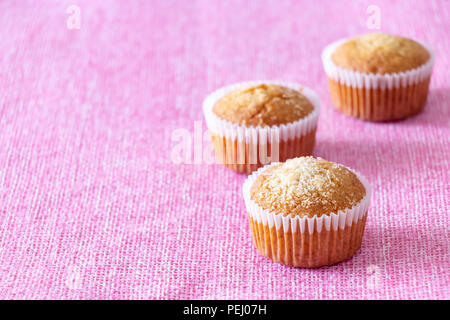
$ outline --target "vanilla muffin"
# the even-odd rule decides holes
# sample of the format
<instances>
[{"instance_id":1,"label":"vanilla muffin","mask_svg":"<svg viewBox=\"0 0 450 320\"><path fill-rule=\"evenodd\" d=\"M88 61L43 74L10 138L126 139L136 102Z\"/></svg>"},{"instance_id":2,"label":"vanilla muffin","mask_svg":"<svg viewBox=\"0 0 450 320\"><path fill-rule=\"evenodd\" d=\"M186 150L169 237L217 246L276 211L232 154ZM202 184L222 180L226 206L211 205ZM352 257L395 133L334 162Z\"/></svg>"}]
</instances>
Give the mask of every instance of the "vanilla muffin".
<instances>
[{"instance_id":1,"label":"vanilla muffin","mask_svg":"<svg viewBox=\"0 0 450 320\"><path fill-rule=\"evenodd\" d=\"M346 167L319 158L307 157L299 157L264 167L250 176L244 184L244 196L254 242L261 253L273 260L286 265L298 267L317 267L334 264L349 258L360 248L370 199L370 188L365 178Z\"/></svg>"},{"instance_id":2,"label":"vanilla muffin","mask_svg":"<svg viewBox=\"0 0 450 320\"><path fill-rule=\"evenodd\" d=\"M239 172L249 173L266 164L276 161L281 161L298 156L312 154L315 142L315 136L320 105L319 99L313 91L295 84L258 81L238 84L220 89L210 95L205 99L203 107L208 127L211 133L212 141L217 160L229 168Z\"/></svg>"},{"instance_id":3,"label":"vanilla muffin","mask_svg":"<svg viewBox=\"0 0 450 320\"><path fill-rule=\"evenodd\" d=\"M339 110L348 115L365 120L374 121L386 121L402 119L420 112L426 103L430 78L434 61L434 53L431 48L408 38L380 33L373 33L346 40L341 40L332 44L325 49L322 56L325 69L328 78L333 104Z\"/></svg>"}]
</instances>

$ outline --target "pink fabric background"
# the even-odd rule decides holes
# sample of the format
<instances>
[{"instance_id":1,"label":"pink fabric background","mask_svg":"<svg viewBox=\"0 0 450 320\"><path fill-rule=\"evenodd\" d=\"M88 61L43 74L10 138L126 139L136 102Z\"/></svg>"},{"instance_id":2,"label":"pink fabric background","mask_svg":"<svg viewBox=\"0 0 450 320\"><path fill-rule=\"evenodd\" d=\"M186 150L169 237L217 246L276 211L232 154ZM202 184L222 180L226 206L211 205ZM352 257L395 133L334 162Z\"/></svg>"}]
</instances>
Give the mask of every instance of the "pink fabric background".
<instances>
[{"instance_id":1,"label":"pink fabric background","mask_svg":"<svg viewBox=\"0 0 450 320\"><path fill-rule=\"evenodd\" d=\"M212 298L275 299L450 298L449 233L450 189L449 185L450 111L450 1L88 1L81 0L27 1L0 1L0 298L139 299L207 299ZM298 82L315 89L324 101L314 154L353 167L368 177L374 190L362 250L352 259L335 266L312 270L293 269L276 264L259 255L252 242L241 193L244 177L217 165L176 165L169 155L177 142L171 139L173 131L182 128L194 132L194 121L203 121L200 104L207 93L225 84L254 79L276 79ZM428 103L423 113L406 121L382 124L367 123L347 117L333 110L320 58L322 47L338 38L368 32L366 8L376 2L381 10L381 30L425 40L436 48L437 56ZM68 30L66 8L73 3L81 8L81 30Z\"/></svg>"}]
</instances>

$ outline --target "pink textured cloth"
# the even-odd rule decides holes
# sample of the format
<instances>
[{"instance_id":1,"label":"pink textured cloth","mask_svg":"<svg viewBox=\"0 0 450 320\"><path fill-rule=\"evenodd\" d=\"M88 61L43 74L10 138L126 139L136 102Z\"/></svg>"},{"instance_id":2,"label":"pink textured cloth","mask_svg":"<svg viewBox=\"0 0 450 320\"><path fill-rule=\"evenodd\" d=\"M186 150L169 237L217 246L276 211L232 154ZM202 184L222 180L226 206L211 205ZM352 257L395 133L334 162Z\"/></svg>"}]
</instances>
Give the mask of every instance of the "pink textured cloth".
<instances>
[{"instance_id":1,"label":"pink textured cloth","mask_svg":"<svg viewBox=\"0 0 450 320\"><path fill-rule=\"evenodd\" d=\"M427 106L422 114L398 123L368 123L345 116L333 110L319 54L327 44L339 38L368 32L366 10L373 1L106 1L76 0L32 1L9 0L0 3L0 298L137 299L208 299L212 298L277 299L450 298L449 242L450 156L450 1L376 1L381 13L381 30L427 41L436 48L437 56ZM297 82L317 90L323 103L314 155L350 166L367 176L374 190L362 248L352 259L335 266L310 270L290 268L275 263L261 256L253 245L241 193L244 177L216 164L174 164L170 155L177 143L172 134L182 127L194 137L194 121L202 121L202 131L207 129L200 109L203 98L211 91L226 84L253 79L272 79ZM73 16L72 3L80 9L80 29L68 29L67 20Z\"/></svg>"}]
</instances>

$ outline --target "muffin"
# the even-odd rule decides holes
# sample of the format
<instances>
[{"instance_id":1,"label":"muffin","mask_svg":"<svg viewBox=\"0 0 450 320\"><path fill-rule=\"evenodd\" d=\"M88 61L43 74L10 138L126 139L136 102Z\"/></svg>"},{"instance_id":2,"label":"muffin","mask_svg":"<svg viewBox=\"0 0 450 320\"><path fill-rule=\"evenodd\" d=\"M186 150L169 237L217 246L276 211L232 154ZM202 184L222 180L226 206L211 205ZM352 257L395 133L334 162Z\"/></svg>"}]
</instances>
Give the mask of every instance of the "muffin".
<instances>
[{"instance_id":1,"label":"muffin","mask_svg":"<svg viewBox=\"0 0 450 320\"><path fill-rule=\"evenodd\" d=\"M328 78L332 101L336 108L347 115L364 120L373 121L389 121L402 119L419 113L425 105L434 61L434 52L429 46L407 38L380 33L372 33L350 39L346 39L335 42L325 48L322 54L323 65Z\"/></svg>"},{"instance_id":2,"label":"muffin","mask_svg":"<svg viewBox=\"0 0 450 320\"><path fill-rule=\"evenodd\" d=\"M318 97L312 90L296 84L268 81L255 81L232 85L215 91L206 98L203 104L203 108L208 128L211 134L211 138L215 155L218 162L237 172L250 173L264 165L303 155L310 155L313 151L320 105L320 101Z\"/></svg>"},{"instance_id":3,"label":"muffin","mask_svg":"<svg viewBox=\"0 0 450 320\"><path fill-rule=\"evenodd\" d=\"M243 193L254 242L258 250L265 256L277 262L288 266L310 268L331 265L350 258L361 246L371 194L370 187L366 179L356 172L345 167L322 159L308 156L291 159L283 163L273 163L258 170L248 177L243 186Z\"/></svg>"}]
</instances>

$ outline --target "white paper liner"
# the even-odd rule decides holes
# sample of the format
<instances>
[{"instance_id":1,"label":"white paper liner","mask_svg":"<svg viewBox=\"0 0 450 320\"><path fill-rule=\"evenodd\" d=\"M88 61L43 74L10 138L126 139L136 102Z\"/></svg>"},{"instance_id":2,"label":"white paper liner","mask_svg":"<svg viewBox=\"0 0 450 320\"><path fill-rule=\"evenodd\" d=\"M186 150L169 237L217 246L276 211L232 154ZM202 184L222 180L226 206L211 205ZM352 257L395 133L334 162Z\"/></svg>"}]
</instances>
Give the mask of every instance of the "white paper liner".
<instances>
[{"instance_id":1,"label":"white paper liner","mask_svg":"<svg viewBox=\"0 0 450 320\"><path fill-rule=\"evenodd\" d=\"M339 40L327 46L322 53L322 60L325 71L328 77L343 85L357 88L384 89L389 89L409 86L421 82L431 75L435 59L435 52L433 48L427 44L417 41L429 51L430 58L425 64L415 69L404 72L380 75L382 74L371 74L354 71L337 66L332 60L331 57L335 49L341 44L351 39L349 38Z\"/></svg>"},{"instance_id":2,"label":"white paper liner","mask_svg":"<svg viewBox=\"0 0 450 320\"><path fill-rule=\"evenodd\" d=\"M355 174L364 186L366 193L359 203L349 209L341 210L336 213L332 213L329 215L324 214L319 217L302 217L290 215L283 216L283 213L277 213L261 208L255 201L250 198L250 194L251 188L257 177L265 170L274 165L279 164L279 161L265 166L252 173L245 181L243 187L243 194L246 208L249 215L260 224L262 222L263 226L268 225L270 229L275 225L277 231L282 227L285 233L290 232L295 233L298 225L301 233L305 233L306 229L305 225L308 225L309 234L313 234L316 229L319 234L324 227L329 232L331 227L335 232L338 228L343 229L347 226L351 226L354 223L356 223L366 215L369 207L371 195L371 188L366 178L357 172L349 168L345 167Z\"/></svg>"},{"instance_id":3,"label":"white paper liner","mask_svg":"<svg viewBox=\"0 0 450 320\"><path fill-rule=\"evenodd\" d=\"M230 138L233 140L244 141L258 145L289 140L304 136L316 128L320 111L320 99L314 91L306 87L301 86L298 84L279 81L252 81L239 83L224 87L215 91L206 97L203 103L203 109L207 124L208 129L215 134L223 137ZM228 121L221 119L214 114L212 110L216 102L228 93L236 89L260 84L273 84L287 87L299 91L310 101L314 108L310 114L303 118L288 124L283 124L279 126L261 127L247 127L242 125L234 124Z\"/></svg>"}]
</instances>

